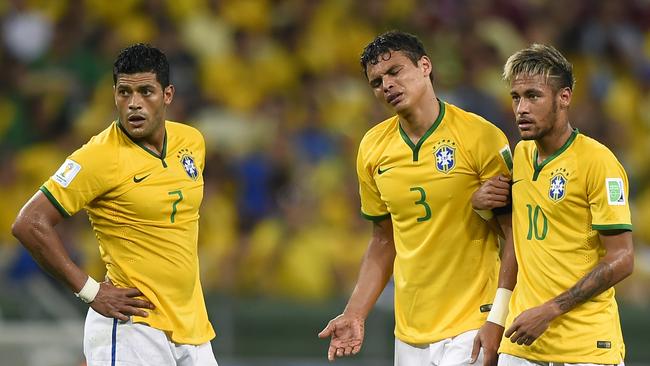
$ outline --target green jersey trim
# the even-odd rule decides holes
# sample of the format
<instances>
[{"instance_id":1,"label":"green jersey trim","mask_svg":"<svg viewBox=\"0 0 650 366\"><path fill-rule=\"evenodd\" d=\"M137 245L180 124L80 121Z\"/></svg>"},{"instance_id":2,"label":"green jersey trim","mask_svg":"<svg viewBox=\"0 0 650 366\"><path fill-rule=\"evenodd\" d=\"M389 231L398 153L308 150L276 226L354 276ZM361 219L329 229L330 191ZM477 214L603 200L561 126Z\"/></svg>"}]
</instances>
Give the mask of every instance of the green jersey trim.
<instances>
[{"instance_id":1,"label":"green jersey trim","mask_svg":"<svg viewBox=\"0 0 650 366\"><path fill-rule=\"evenodd\" d=\"M167 133L165 128L165 133L163 139L163 144L161 154L159 155L154 152L142 144L136 141L130 136L126 130L122 125L118 119L116 122L121 131L134 143L145 151L160 160L164 168L168 167L165 161L167 150Z\"/></svg>"},{"instance_id":2,"label":"green jersey trim","mask_svg":"<svg viewBox=\"0 0 650 366\"><path fill-rule=\"evenodd\" d=\"M377 216L368 215L362 212L361 211L361 216L366 219L374 222L378 222L388 218L392 215L388 214Z\"/></svg>"},{"instance_id":3,"label":"green jersey trim","mask_svg":"<svg viewBox=\"0 0 650 366\"><path fill-rule=\"evenodd\" d=\"M42 186L38 189L41 191L60 213L63 217L67 218L71 216L56 199L49 191L45 186Z\"/></svg>"},{"instance_id":4,"label":"green jersey trim","mask_svg":"<svg viewBox=\"0 0 650 366\"><path fill-rule=\"evenodd\" d=\"M532 180L536 181L538 177L545 165L546 165L557 157L565 151L573 142L579 133L579 129L574 129L571 134L567 141L563 145L563 146L551 155L544 160L541 164L537 164L538 155L538 151L539 150L535 149L533 158L534 174Z\"/></svg>"},{"instance_id":5,"label":"green jersey trim","mask_svg":"<svg viewBox=\"0 0 650 366\"><path fill-rule=\"evenodd\" d=\"M439 107L439 112L438 116L432 125L424 134L419 140L417 144L413 144L413 143L409 137L403 129L400 123L398 121L399 130L401 137L412 150L413 152L413 162L418 161L419 151L421 147L425 141L436 129L440 124L445 114L445 105L442 101L438 99Z\"/></svg>"},{"instance_id":6,"label":"green jersey trim","mask_svg":"<svg viewBox=\"0 0 650 366\"><path fill-rule=\"evenodd\" d=\"M601 231L608 230L619 230L632 231L633 227L631 224L618 224L598 225L592 224L592 229Z\"/></svg>"}]
</instances>

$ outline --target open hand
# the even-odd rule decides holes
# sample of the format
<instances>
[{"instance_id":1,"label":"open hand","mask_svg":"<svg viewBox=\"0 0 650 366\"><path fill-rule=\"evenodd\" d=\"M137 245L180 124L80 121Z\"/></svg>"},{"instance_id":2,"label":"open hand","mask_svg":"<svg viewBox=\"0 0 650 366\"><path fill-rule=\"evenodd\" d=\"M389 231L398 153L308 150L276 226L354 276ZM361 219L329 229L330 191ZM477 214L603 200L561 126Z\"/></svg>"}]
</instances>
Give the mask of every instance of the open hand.
<instances>
[{"instance_id":1,"label":"open hand","mask_svg":"<svg viewBox=\"0 0 650 366\"><path fill-rule=\"evenodd\" d=\"M498 356L497 352L504 332L504 327L492 322L486 321L482 327L479 330L474 340L470 363L476 362L481 348L483 348L483 366L497 366Z\"/></svg>"},{"instance_id":2,"label":"open hand","mask_svg":"<svg viewBox=\"0 0 650 366\"><path fill-rule=\"evenodd\" d=\"M340 357L354 355L360 351L363 342L365 322L362 318L350 316L351 315L341 314L330 321L326 327L318 334L319 338L324 338L331 337L328 353L328 361L334 361L336 357Z\"/></svg>"}]
</instances>

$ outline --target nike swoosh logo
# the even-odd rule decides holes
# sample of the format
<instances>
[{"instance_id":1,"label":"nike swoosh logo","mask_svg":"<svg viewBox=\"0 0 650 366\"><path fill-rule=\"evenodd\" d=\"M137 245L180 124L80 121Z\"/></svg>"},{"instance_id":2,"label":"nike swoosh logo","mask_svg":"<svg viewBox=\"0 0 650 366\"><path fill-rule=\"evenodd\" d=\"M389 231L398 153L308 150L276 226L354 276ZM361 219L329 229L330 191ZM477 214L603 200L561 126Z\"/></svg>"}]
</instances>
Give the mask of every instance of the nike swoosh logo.
<instances>
[{"instance_id":1,"label":"nike swoosh logo","mask_svg":"<svg viewBox=\"0 0 650 366\"><path fill-rule=\"evenodd\" d=\"M390 167L383 170L382 170L380 166L378 169L378 174L380 175L388 171L389 170L394 168L395 167Z\"/></svg>"},{"instance_id":2,"label":"nike swoosh logo","mask_svg":"<svg viewBox=\"0 0 650 366\"><path fill-rule=\"evenodd\" d=\"M147 178L147 177L151 175L152 174L147 174L149 175L146 175L140 178L137 178L135 175L133 178L134 183L138 183L142 181Z\"/></svg>"},{"instance_id":3,"label":"nike swoosh logo","mask_svg":"<svg viewBox=\"0 0 650 366\"><path fill-rule=\"evenodd\" d=\"M518 179L520 180L513 181L511 185L513 185L523 180L524 179Z\"/></svg>"}]
</instances>

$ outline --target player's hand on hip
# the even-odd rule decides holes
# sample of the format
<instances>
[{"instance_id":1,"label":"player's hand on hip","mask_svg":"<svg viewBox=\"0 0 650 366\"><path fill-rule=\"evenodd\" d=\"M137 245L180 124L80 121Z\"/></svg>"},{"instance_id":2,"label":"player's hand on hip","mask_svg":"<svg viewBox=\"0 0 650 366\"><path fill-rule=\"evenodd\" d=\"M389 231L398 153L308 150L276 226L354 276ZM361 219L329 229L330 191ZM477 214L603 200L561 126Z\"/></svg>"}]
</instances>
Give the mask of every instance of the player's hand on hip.
<instances>
[{"instance_id":1,"label":"player's hand on hip","mask_svg":"<svg viewBox=\"0 0 650 366\"><path fill-rule=\"evenodd\" d=\"M470 363L475 363L479 355L480 349L483 348L483 362L482 366L497 366L498 356L497 352L504 332L504 327L494 323L486 321L480 329L474 339Z\"/></svg>"},{"instance_id":2,"label":"player's hand on hip","mask_svg":"<svg viewBox=\"0 0 650 366\"><path fill-rule=\"evenodd\" d=\"M357 354L361 349L363 343L365 322L362 318L344 314L343 313L330 321L324 329L318 334L319 338L326 338L331 337L330 344L328 350L328 361L334 361L336 357L348 356Z\"/></svg>"},{"instance_id":3,"label":"player's hand on hip","mask_svg":"<svg viewBox=\"0 0 650 366\"><path fill-rule=\"evenodd\" d=\"M147 318L148 314L144 309L155 309L154 305L146 299L143 298L143 294L136 288L119 288L115 286L108 280L100 283L100 289L95 298L90 305L95 311L104 316L118 319L124 321L128 321L130 316L135 315Z\"/></svg>"},{"instance_id":4,"label":"player's hand on hip","mask_svg":"<svg viewBox=\"0 0 650 366\"><path fill-rule=\"evenodd\" d=\"M529 346L546 331L555 316L552 310L548 309L544 304L524 311L516 317L512 324L506 331L504 335L510 339L512 343Z\"/></svg>"},{"instance_id":5,"label":"player's hand on hip","mask_svg":"<svg viewBox=\"0 0 650 366\"><path fill-rule=\"evenodd\" d=\"M503 207L510 203L510 178L503 175L497 175L484 182L481 186L472 196L471 202L472 204L472 208L476 210L489 210L500 207Z\"/></svg>"}]
</instances>

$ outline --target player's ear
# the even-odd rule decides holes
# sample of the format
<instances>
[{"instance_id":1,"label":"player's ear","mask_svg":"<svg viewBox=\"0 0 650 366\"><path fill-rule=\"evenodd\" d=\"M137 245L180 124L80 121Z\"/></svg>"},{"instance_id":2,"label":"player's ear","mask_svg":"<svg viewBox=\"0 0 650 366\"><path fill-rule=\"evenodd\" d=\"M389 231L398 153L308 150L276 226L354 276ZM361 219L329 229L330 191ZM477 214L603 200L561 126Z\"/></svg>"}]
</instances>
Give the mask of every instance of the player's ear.
<instances>
[{"instance_id":1,"label":"player's ear","mask_svg":"<svg viewBox=\"0 0 650 366\"><path fill-rule=\"evenodd\" d=\"M560 89L558 93L559 104L562 109L568 109L569 106L571 101L572 96L572 92L571 88L567 87L563 87L565 88Z\"/></svg>"},{"instance_id":2,"label":"player's ear","mask_svg":"<svg viewBox=\"0 0 650 366\"><path fill-rule=\"evenodd\" d=\"M432 64L430 58L427 56L422 56L418 62L418 66L422 69L424 77L429 78L430 75L432 71Z\"/></svg>"},{"instance_id":3,"label":"player's ear","mask_svg":"<svg viewBox=\"0 0 650 366\"><path fill-rule=\"evenodd\" d=\"M175 91L175 89L174 85L170 84L168 86L163 89L164 101L165 104L168 105L172 102Z\"/></svg>"}]
</instances>

